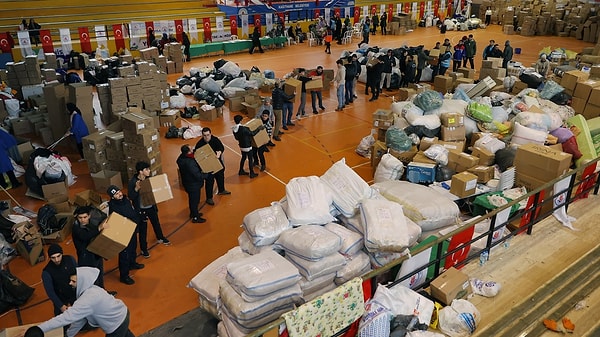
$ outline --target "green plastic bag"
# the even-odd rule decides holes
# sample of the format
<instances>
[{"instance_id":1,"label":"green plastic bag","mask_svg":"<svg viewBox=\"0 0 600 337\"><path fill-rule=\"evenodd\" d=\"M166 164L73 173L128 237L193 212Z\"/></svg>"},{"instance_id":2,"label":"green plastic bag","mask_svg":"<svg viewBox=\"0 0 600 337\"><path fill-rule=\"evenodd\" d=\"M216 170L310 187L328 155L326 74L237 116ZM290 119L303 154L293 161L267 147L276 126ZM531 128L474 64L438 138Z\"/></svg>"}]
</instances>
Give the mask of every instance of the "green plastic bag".
<instances>
[{"instance_id":1,"label":"green plastic bag","mask_svg":"<svg viewBox=\"0 0 600 337\"><path fill-rule=\"evenodd\" d=\"M467 108L467 112L468 116L480 122L489 123L493 121L493 116L491 111L491 107L485 104L481 104L476 102L470 102Z\"/></svg>"},{"instance_id":2,"label":"green plastic bag","mask_svg":"<svg viewBox=\"0 0 600 337\"><path fill-rule=\"evenodd\" d=\"M443 99L440 93L436 91L430 90L425 90L417 95L413 101L414 104L420 108L425 112L433 110L441 107L443 103Z\"/></svg>"}]
</instances>

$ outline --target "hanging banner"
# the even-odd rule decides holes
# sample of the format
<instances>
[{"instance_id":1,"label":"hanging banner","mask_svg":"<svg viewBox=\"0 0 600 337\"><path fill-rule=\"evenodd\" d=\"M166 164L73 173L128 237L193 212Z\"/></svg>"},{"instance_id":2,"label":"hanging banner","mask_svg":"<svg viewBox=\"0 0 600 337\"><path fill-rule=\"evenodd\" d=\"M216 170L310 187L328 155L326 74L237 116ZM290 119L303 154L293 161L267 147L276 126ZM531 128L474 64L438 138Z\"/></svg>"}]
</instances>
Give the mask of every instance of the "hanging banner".
<instances>
[{"instance_id":1,"label":"hanging banner","mask_svg":"<svg viewBox=\"0 0 600 337\"><path fill-rule=\"evenodd\" d=\"M396 12L399 14L404 12L404 5L401 3L397 3L396 6Z\"/></svg>"},{"instance_id":2,"label":"hanging banner","mask_svg":"<svg viewBox=\"0 0 600 337\"><path fill-rule=\"evenodd\" d=\"M188 21L188 29L190 41L192 44L195 43L199 43L198 31L196 18L190 18L186 21Z\"/></svg>"},{"instance_id":3,"label":"hanging banner","mask_svg":"<svg viewBox=\"0 0 600 337\"><path fill-rule=\"evenodd\" d=\"M255 14L254 17L254 27L258 27L260 32L261 26L261 14Z\"/></svg>"},{"instance_id":4,"label":"hanging banner","mask_svg":"<svg viewBox=\"0 0 600 337\"><path fill-rule=\"evenodd\" d=\"M314 18L315 20L319 18L320 16L320 9L316 8L315 10L314 8Z\"/></svg>"},{"instance_id":5,"label":"hanging banner","mask_svg":"<svg viewBox=\"0 0 600 337\"><path fill-rule=\"evenodd\" d=\"M354 24L359 23L360 23L360 7L354 7Z\"/></svg>"},{"instance_id":6,"label":"hanging banner","mask_svg":"<svg viewBox=\"0 0 600 337\"><path fill-rule=\"evenodd\" d=\"M41 30L39 31L40 35L40 39L44 53L53 53L54 49L52 40L50 30Z\"/></svg>"},{"instance_id":7,"label":"hanging banner","mask_svg":"<svg viewBox=\"0 0 600 337\"><path fill-rule=\"evenodd\" d=\"M11 43L10 45L8 33L0 33L0 50L4 53L11 53Z\"/></svg>"},{"instance_id":8,"label":"hanging banner","mask_svg":"<svg viewBox=\"0 0 600 337\"><path fill-rule=\"evenodd\" d=\"M108 48L107 47L107 39L106 35L105 26L101 25L97 25L96 27L95 25L95 31L96 41L98 45L98 47L103 46L104 49Z\"/></svg>"},{"instance_id":9,"label":"hanging banner","mask_svg":"<svg viewBox=\"0 0 600 337\"><path fill-rule=\"evenodd\" d=\"M414 2L412 4L411 13L411 17L413 21L419 21L417 20L418 12L418 3Z\"/></svg>"},{"instance_id":10,"label":"hanging banner","mask_svg":"<svg viewBox=\"0 0 600 337\"><path fill-rule=\"evenodd\" d=\"M212 42L212 36L211 27L210 18L203 18L203 23L204 39L204 43Z\"/></svg>"},{"instance_id":11,"label":"hanging banner","mask_svg":"<svg viewBox=\"0 0 600 337\"><path fill-rule=\"evenodd\" d=\"M453 2L452 0L448 0L447 7L447 12L446 16L450 18L454 17L453 16Z\"/></svg>"},{"instance_id":12,"label":"hanging banner","mask_svg":"<svg viewBox=\"0 0 600 337\"><path fill-rule=\"evenodd\" d=\"M351 13L352 11L351 7L346 7L344 11L344 18L350 18L352 14Z\"/></svg>"},{"instance_id":13,"label":"hanging banner","mask_svg":"<svg viewBox=\"0 0 600 337\"><path fill-rule=\"evenodd\" d=\"M18 31L17 34L22 56L25 57L28 55L33 55L34 53L32 49L30 39L29 32L25 31Z\"/></svg>"},{"instance_id":14,"label":"hanging banner","mask_svg":"<svg viewBox=\"0 0 600 337\"><path fill-rule=\"evenodd\" d=\"M272 13L266 13L265 15L266 27L266 31L269 32L273 29L273 22Z\"/></svg>"},{"instance_id":15,"label":"hanging banner","mask_svg":"<svg viewBox=\"0 0 600 337\"><path fill-rule=\"evenodd\" d=\"M149 47L148 42L147 34L146 29L146 23L141 21L133 21L129 24L130 28L130 32L129 49L132 50L138 50L143 49Z\"/></svg>"},{"instance_id":16,"label":"hanging banner","mask_svg":"<svg viewBox=\"0 0 600 337\"><path fill-rule=\"evenodd\" d=\"M411 7L410 3L406 2L408 3L404 3L404 14L405 12L407 14L411 12Z\"/></svg>"},{"instance_id":17,"label":"hanging banner","mask_svg":"<svg viewBox=\"0 0 600 337\"><path fill-rule=\"evenodd\" d=\"M341 15L341 9L339 8L334 8L334 16L338 16L342 19L344 18Z\"/></svg>"},{"instance_id":18,"label":"hanging banner","mask_svg":"<svg viewBox=\"0 0 600 337\"><path fill-rule=\"evenodd\" d=\"M381 16L385 11L386 13L386 6L385 4L381 4L380 6L380 10L379 12Z\"/></svg>"},{"instance_id":19,"label":"hanging banner","mask_svg":"<svg viewBox=\"0 0 600 337\"><path fill-rule=\"evenodd\" d=\"M217 32L222 33L224 32L224 29L223 16L217 16L216 18L215 16L216 24L216 28Z\"/></svg>"},{"instance_id":20,"label":"hanging banner","mask_svg":"<svg viewBox=\"0 0 600 337\"><path fill-rule=\"evenodd\" d=\"M327 25L329 26L329 22L331 17L330 8L325 8L324 11L324 18Z\"/></svg>"},{"instance_id":21,"label":"hanging banner","mask_svg":"<svg viewBox=\"0 0 600 337\"><path fill-rule=\"evenodd\" d=\"M394 15L393 8L393 4L389 4L388 7L388 12L387 17L388 23L391 22Z\"/></svg>"},{"instance_id":22,"label":"hanging banner","mask_svg":"<svg viewBox=\"0 0 600 337\"><path fill-rule=\"evenodd\" d=\"M430 14L436 14L434 13L433 13L433 9L433 5L432 1L429 1L426 3L425 10L428 15Z\"/></svg>"},{"instance_id":23,"label":"hanging banner","mask_svg":"<svg viewBox=\"0 0 600 337\"><path fill-rule=\"evenodd\" d=\"M277 13L278 19L278 23L281 24L282 27L285 28L285 13L283 12L279 12Z\"/></svg>"},{"instance_id":24,"label":"hanging banner","mask_svg":"<svg viewBox=\"0 0 600 337\"><path fill-rule=\"evenodd\" d=\"M370 12L371 15L376 15L377 13L377 5L371 5Z\"/></svg>"},{"instance_id":25,"label":"hanging banner","mask_svg":"<svg viewBox=\"0 0 600 337\"><path fill-rule=\"evenodd\" d=\"M235 15L231 15L229 20L230 22L230 27L231 35L238 35L238 28L237 18Z\"/></svg>"},{"instance_id":26,"label":"hanging banner","mask_svg":"<svg viewBox=\"0 0 600 337\"><path fill-rule=\"evenodd\" d=\"M445 20L446 16L446 4L444 0L440 1L442 2L439 2L439 8L438 10L439 16L442 21Z\"/></svg>"},{"instance_id":27,"label":"hanging banner","mask_svg":"<svg viewBox=\"0 0 600 337\"><path fill-rule=\"evenodd\" d=\"M363 17L365 17L370 16L369 9L369 7L367 6L363 6L362 9L362 13Z\"/></svg>"},{"instance_id":28,"label":"hanging banner","mask_svg":"<svg viewBox=\"0 0 600 337\"><path fill-rule=\"evenodd\" d=\"M176 32L176 25L174 20L171 20L167 21L168 32L167 33L169 37L173 34L177 33Z\"/></svg>"},{"instance_id":29,"label":"hanging banner","mask_svg":"<svg viewBox=\"0 0 600 337\"><path fill-rule=\"evenodd\" d=\"M421 20L424 16L425 7L425 3L424 2L420 2L419 5L419 13L418 20Z\"/></svg>"},{"instance_id":30,"label":"hanging banner","mask_svg":"<svg viewBox=\"0 0 600 337\"><path fill-rule=\"evenodd\" d=\"M69 28L61 28L63 29L59 29L62 46L62 49L63 55L69 55L73 49L72 48L72 44L70 30Z\"/></svg>"},{"instance_id":31,"label":"hanging banner","mask_svg":"<svg viewBox=\"0 0 600 337\"><path fill-rule=\"evenodd\" d=\"M184 28L183 20L179 19L180 20L174 20L175 30L176 39L181 42L183 40L183 36Z\"/></svg>"},{"instance_id":32,"label":"hanging banner","mask_svg":"<svg viewBox=\"0 0 600 337\"><path fill-rule=\"evenodd\" d=\"M244 14L245 15L241 15L242 30L242 34L241 38L246 38L249 36L248 31L248 15Z\"/></svg>"},{"instance_id":33,"label":"hanging banner","mask_svg":"<svg viewBox=\"0 0 600 337\"><path fill-rule=\"evenodd\" d=\"M123 35L123 29L121 24L116 24L112 26L114 39L117 52L118 52L125 49L125 41Z\"/></svg>"},{"instance_id":34,"label":"hanging banner","mask_svg":"<svg viewBox=\"0 0 600 337\"><path fill-rule=\"evenodd\" d=\"M439 0L435 0L433 7L434 15L435 17L439 17Z\"/></svg>"}]
</instances>

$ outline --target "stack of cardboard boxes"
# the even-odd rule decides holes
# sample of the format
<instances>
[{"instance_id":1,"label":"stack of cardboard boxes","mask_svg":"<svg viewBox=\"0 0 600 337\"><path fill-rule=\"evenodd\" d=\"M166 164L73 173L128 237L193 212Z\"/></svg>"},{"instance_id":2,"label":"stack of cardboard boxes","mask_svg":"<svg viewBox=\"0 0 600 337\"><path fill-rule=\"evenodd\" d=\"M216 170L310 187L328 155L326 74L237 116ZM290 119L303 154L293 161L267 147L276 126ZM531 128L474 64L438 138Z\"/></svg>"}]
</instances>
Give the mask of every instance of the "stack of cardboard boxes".
<instances>
[{"instance_id":1,"label":"stack of cardboard boxes","mask_svg":"<svg viewBox=\"0 0 600 337\"><path fill-rule=\"evenodd\" d=\"M515 156L514 165L516 169L516 181L517 185L523 186L530 190L537 188L558 177L568 171L571 163L572 155L552 148L547 146L532 143L523 145L518 148Z\"/></svg>"},{"instance_id":2,"label":"stack of cardboard boxes","mask_svg":"<svg viewBox=\"0 0 600 337\"><path fill-rule=\"evenodd\" d=\"M160 139L159 134L154 124L154 119L140 111L133 113L129 113L121 116L121 123L123 131L123 150L126 154L127 176L129 178L136 174L135 166L137 162L142 161L149 163L152 176L162 173L162 167L160 150L159 145Z\"/></svg>"},{"instance_id":3,"label":"stack of cardboard boxes","mask_svg":"<svg viewBox=\"0 0 600 337\"><path fill-rule=\"evenodd\" d=\"M147 48L140 50L140 54L141 60L156 64L159 70L163 71L169 74L174 73L183 73L183 54L180 43L169 43L164 46L163 55L159 55L158 49L154 47Z\"/></svg>"},{"instance_id":4,"label":"stack of cardboard boxes","mask_svg":"<svg viewBox=\"0 0 600 337\"><path fill-rule=\"evenodd\" d=\"M41 84L42 82L42 76L40 68L38 64L37 57L36 55L26 56L25 61L17 62L7 62L6 64L8 85L13 89L18 90L23 86Z\"/></svg>"},{"instance_id":5,"label":"stack of cardboard boxes","mask_svg":"<svg viewBox=\"0 0 600 337\"><path fill-rule=\"evenodd\" d=\"M483 60L481 68L479 74L479 79L483 79L489 76L493 79L503 79L506 75L506 69L502 68L502 64L503 58L494 58L488 57L487 60Z\"/></svg>"},{"instance_id":6,"label":"stack of cardboard boxes","mask_svg":"<svg viewBox=\"0 0 600 337\"><path fill-rule=\"evenodd\" d=\"M72 83L68 85L68 97L66 100L67 103L73 103L81 110L83 119L90 133L94 132L97 130L94 119L93 96L93 87L84 82L80 83Z\"/></svg>"},{"instance_id":7,"label":"stack of cardboard boxes","mask_svg":"<svg viewBox=\"0 0 600 337\"><path fill-rule=\"evenodd\" d=\"M82 141L84 158L86 159L90 172L91 173L96 173L110 169L106 152L107 144L106 137L114 133L112 130L103 130L102 131L96 132L84 137Z\"/></svg>"}]
</instances>

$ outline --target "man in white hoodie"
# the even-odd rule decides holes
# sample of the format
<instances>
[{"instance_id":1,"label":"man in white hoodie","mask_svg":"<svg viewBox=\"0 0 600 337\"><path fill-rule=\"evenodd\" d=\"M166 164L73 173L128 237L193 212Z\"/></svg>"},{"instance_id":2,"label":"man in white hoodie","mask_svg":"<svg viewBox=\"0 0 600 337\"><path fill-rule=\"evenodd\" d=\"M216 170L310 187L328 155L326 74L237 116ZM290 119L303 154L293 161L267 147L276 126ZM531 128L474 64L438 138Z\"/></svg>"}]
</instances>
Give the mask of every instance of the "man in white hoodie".
<instances>
[{"instance_id":1,"label":"man in white hoodie","mask_svg":"<svg viewBox=\"0 0 600 337\"><path fill-rule=\"evenodd\" d=\"M44 333L70 324L66 336L71 337L75 336L87 321L92 326L101 328L105 333L107 337L136 337L129 329L130 315L127 307L122 300L117 299L98 286L94 285L99 273L98 268L88 267L78 267L75 274L70 276L70 280L69 284L76 289L76 299L72 306L59 315L49 320L42 323L38 326Z\"/></svg>"}]
</instances>

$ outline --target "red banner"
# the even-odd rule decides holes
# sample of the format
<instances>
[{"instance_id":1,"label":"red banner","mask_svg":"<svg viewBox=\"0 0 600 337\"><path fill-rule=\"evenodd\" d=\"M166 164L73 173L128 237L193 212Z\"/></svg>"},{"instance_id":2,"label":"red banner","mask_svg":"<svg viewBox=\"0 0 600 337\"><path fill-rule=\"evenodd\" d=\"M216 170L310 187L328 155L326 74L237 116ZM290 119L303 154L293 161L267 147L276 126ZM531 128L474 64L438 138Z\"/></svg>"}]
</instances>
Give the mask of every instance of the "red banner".
<instances>
[{"instance_id":1,"label":"red banner","mask_svg":"<svg viewBox=\"0 0 600 337\"><path fill-rule=\"evenodd\" d=\"M419 5L419 11L418 20L421 20L423 17L424 16L425 4L424 2L420 2Z\"/></svg>"},{"instance_id":2,"label":"red banner","mask_svg":"<svg viewBox=\"0 0 600 337\"><path fill-rule=\"evenodd\" d=\"M204 38L204 42L212 42L212 38L211 25L210 18L203 18L203 24Z\"/></svg>"},{"instance_id":3,"label":"red banner","mask_svg":"<svg viewBox=\"0 0 600 337\"><path fill-rule=\"evenodd\" d=\"M454 17L453 12L453 10L452 5L453 7L453 2L452 0L448 0L447 9L447 17L452 18Z\"/></svg>"},{"instance_id":4,"label":"red banner","mask_svg":"<svg viewBox=\"0 0 600 337\"><path fill-rule=\"evenodd\" d=\"M388 22L392 22L391 21L394 15L394 6L393 4L389 4L388 7L388 11L387 18Z\"/></svg>"},{"instance_id":5,"label":"red banner","mask_svg":"<svg viewBox=\"0 0 600 337\"><path fill-rule=\"evenodd\" d=\"M435 0L434 3L434 15L435 17L439 17L439 0Z\"/></svg>"},{"instance_id":6,"label":"red banner","mask_svg":"<svg viewBox=\"0 0 600 337\"><path fill-rule=\"evenodd\" d=\"M471 246L467 242L472 239L474 231L474 226L473 226L453 236L450 241L447 251L451 251L461 247L461 248L447 257L444 266L447 269L453 266L458 269L462 268L462 266L456 266L463 262L468 256Z\"/></svg>"},{"instance_id":7,"label":"red banner","mask_svg":"<svg viewBox=\"0 0 600 337\"><path fill-rule=\"evenodd\" d=\"M372 15L377 13L377 5L371 5L371 13Z\"/></svg>"},{"instance_id":8,"label":"red banner","mask_svg":"<svg viewBox=\"0 0 600 337\"><path fill-rule=\"evenodd\" d=\"M154 31L154 23L151 21L147 21L149 22L145 22L146 32L147 38L147 47L151 47L149 37L150 30ZM161 38L159 37L158 37L159 39ZM155 36L156 38L156 33Z\"/></svg>"},{"instance_id":9,"label":"red banner","mask_svg":"<svg viewBox=\"0 0 600 337\"><path fill-rule=\"evenodd\" d=\"M360 23L360 7L356 6L355 8L354 6L354 24L359 23Z\"/></svg>"},{"instance_id":10,"label":"red banner","mask_svg":"<svg viewBox=\"0 0 600 337\"><path fill-rule=\"evenodd\" d=\"M42 44L42 47L44 51L44 53L54 53L54 51L52 39L51 35L50 30L40 30L39 32L40 36L40 40Z\"/></svg>"},{"instance_id":11,"label":"red banner","mask_svg":"<svg viewBox=\"0 0 600 337\"><path fill-rule=\"evenodd\" d=\"M279 23L285 28L285 12L278 12L277 15L279 19Z\"/></svg>"},{"instance_id":12,"label":"red banner","mask_svg":"<svg viewBox=\"0 0 600 337\"><path fill-rule=\"evenodd\" d=\"M9 33L0 33L0 50L4 53L11 53L11 47L9 39Z\"/></svg>"},{"instance_id":13,"label":"red banner","mask_svg":"<svg viewBox=\"0 0 600 337\"><path fill-rule=\"evenodd\" d=\"M254 17L254 26L259 28L260 31L261 25L261 14L255 14Z\"/></svg>"},{"instance_id":14,"label":"red banner","mask_svg":"<svg viewBox=\"0 0 600 337\"><path fill-rule=\"evenodd\" d=\"M341 14L341 12L340 8L335 8L334 11L334 15L336 16L340 16L338 17L343 18Z\"/></svg>"},{"instance_id":15,"label":"red banner","mask_svg":"<svg viewBox=\"0 0 600 337\"><path fill-rule=\"evenodd\" d=\"M116 24L112 26L113 28L113 33L115 41L116 49L118 51L125 49L125 42L123 34L122 25L120 24Z\"/></svg>"},{"instance_id":16,"label":"red banner","mask_svg":"<svg viewBox=\"0 0 600 337\"><path fill-rule=\"evenodd\" d=\"M181 42L183 40L183 36L182 34L184 30L183 23L184 22L180 19L178 20L174 20L176 33L176 39Z\"/></svg>"},{"instance_id":17,"label":"red banner","mask_svg":"<svg viewBox=\"0 0 600 337\"><path fill-rule=\"evenodd\" d=\"M231 35L238 35L238 31L237 30L238 26L237 22L237 18L235 15L231 15L229 19L230 21L230 25Z\"/></svg>"},{"instance_id":18,"label":"red banner","mask_svg":"<svg viewBox=\"0 0 600 337\"><path fill-rule=\"evenodd\" d=\"M411 11L411 4L407 2L406 4L405 2L404 9L404 13L410 13Z\"/></svg>"},{"instance_id":19,"label":"red banner","mask_svg":"<svg viewBox=\"0 0 600 337\"><path fill-rule=\"evenodd\" d=\"M314 12L314 19L318 19L320 16L320 9L315 9Z\"/></svg>"},{"instance_id":20,"label":"red banner","mask_svg":"<svg viewBox=\"0 0 600 337\"><path fill-rule=\"evenodd\" d=\"M89 33L88 27L78 27L80 44L82 52L86 53L90 53L92 52L91 41Z\"/></svg>"}]
</instances>

